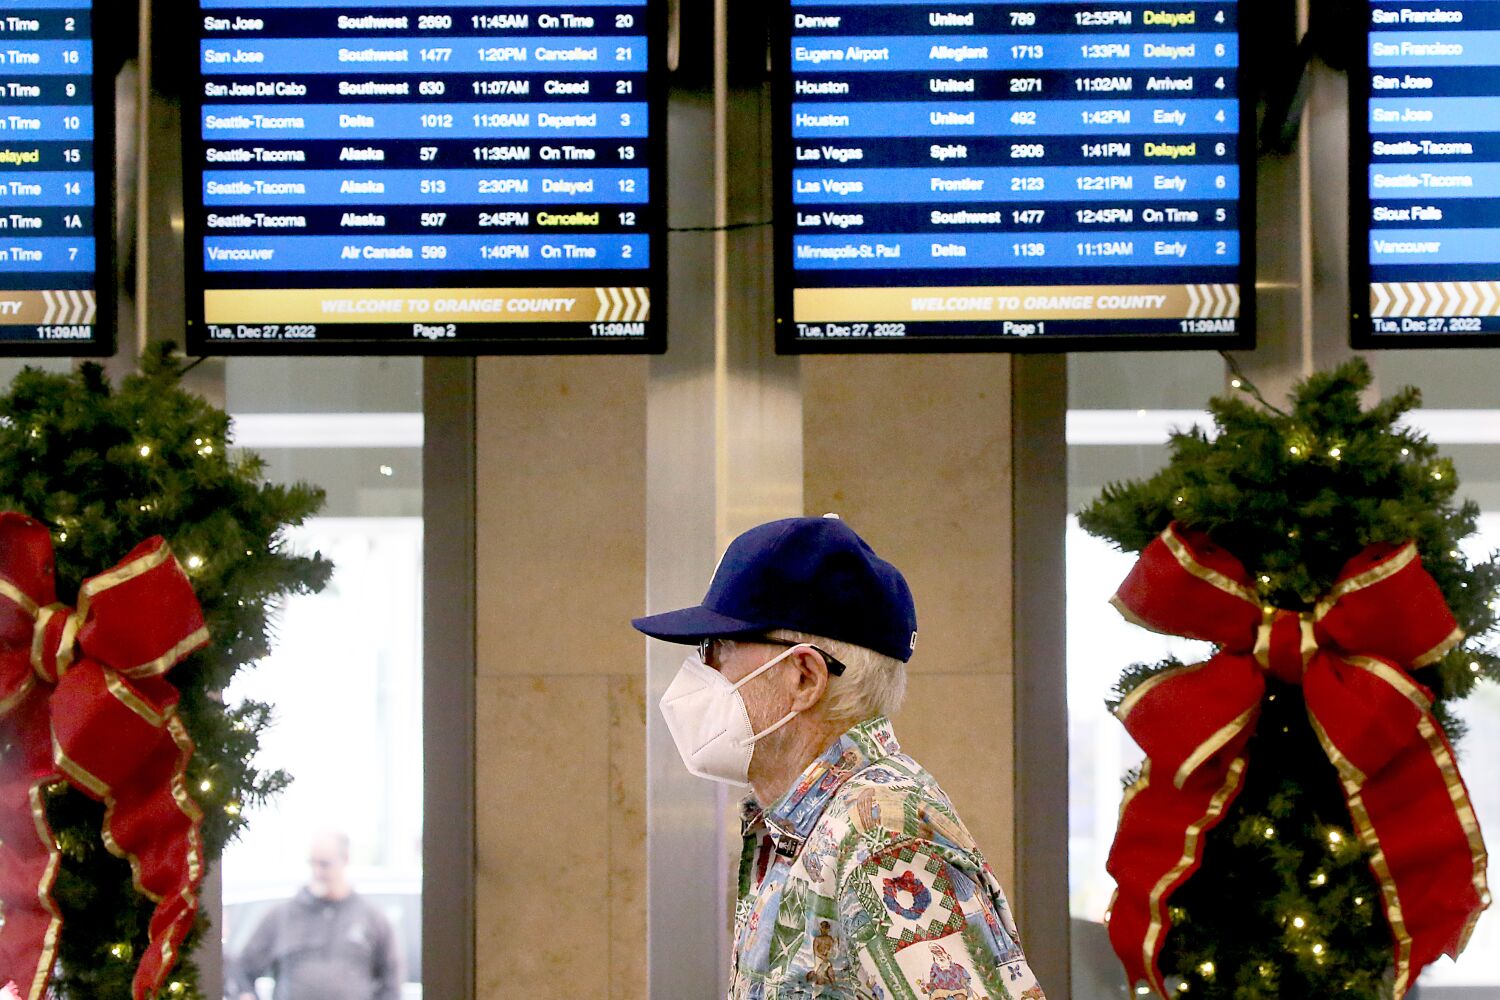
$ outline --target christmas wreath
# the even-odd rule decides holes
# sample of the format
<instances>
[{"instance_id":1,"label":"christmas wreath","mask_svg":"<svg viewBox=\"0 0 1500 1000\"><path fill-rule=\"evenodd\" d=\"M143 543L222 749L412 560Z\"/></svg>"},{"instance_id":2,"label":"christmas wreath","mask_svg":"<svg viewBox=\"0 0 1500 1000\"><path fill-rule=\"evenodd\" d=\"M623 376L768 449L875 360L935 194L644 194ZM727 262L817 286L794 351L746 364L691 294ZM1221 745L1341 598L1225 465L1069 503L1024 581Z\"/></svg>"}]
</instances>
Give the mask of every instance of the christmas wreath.
<instances>
[{"instance_id":1,"label":"christmas wreath","mask_svg":"<svg viewBox=\"0 0 1500 1000\"><path fill-rule=\"evenodd\" d=\"M1149 758L1141 772L1131 776L1110 867L1119 887L1109 918L1111 940L1130 977L1161 994L1217 1000L1275 1000L1286 997L1399 998L1439 953L1457 954L1489 899L1483 843L1448 741L1461 733L1448 708L1483 678L1500 679L1500 664L1489 650L1500 570L1494 561L1470 562L1459 543L1476 530L1478 508L1458 501L1454 465L1401 419L1421 401L1409 388L1367 409L1360 403L1373 378L1357 361L1299 384L1286 411L1270 405L1241 377L1233 381L1240 394L1212 402L1213 431L1197 428L1173 434L1168 465L1148 480L1109 486L1079 517L1086 530L1142 557L1114 600L1125 615L1150 629L1212 642L1216 653L1202 665L1169 661L1126 669L1109 703Z\"/></svg>"},{"instance_id":2,"label":"christmas wreath","mask_svg":"<svg viewBox=\"0 0 1500 1000\"><path fill-rule=\"evenodd\" d=\"M13 979L25 1000L143 1000L144 996L218 1000L219 984L199 984L190 955L209 925L195 898L203 873L244 825L244 810L281 791L290 776L256 769L253 759L272 710L263 703L224 704L221 694L238 671L269 654L271 614L286 595L320 591L331 573L328 561L287 551L282 532L317 512L323 493L313 487L268 485L258 457L232 453L229 416L180 386L181 366L163 349L145 359L142 371L113 388L97 364L61 376L27 368L0 398L0 680L0 745L5 746L3 795L25 797L26 809L8 809L0 892L9 912L0 928L0 985Z\"/></svg>"}]
</instances>

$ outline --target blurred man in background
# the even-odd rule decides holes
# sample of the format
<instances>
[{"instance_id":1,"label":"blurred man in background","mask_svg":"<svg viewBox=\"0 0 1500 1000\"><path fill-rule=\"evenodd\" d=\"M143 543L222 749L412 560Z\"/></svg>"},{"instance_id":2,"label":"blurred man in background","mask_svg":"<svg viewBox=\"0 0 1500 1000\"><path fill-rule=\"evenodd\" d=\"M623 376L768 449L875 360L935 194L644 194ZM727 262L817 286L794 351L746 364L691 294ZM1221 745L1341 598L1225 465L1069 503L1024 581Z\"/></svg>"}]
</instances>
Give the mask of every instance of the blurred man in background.
<instances>
[{"instance_id":1,"label":"blurred man in background","mask_svg":"<svg viewBox=\"0 0 1500 1000\"><path fill-rule=\"evenodd\" d=\"M402 977L401 962L393 927L383 914L354 891L347 874L351 846L346 834L329 831L314 836L308 857L312 875L307 885L292 899L276 907L265 917L240 955L231 976L231 995L243 1000L256 1000L255 980L268 976L275 979L274 1000L399 1000Z\"/></svg>"}]
</instances>

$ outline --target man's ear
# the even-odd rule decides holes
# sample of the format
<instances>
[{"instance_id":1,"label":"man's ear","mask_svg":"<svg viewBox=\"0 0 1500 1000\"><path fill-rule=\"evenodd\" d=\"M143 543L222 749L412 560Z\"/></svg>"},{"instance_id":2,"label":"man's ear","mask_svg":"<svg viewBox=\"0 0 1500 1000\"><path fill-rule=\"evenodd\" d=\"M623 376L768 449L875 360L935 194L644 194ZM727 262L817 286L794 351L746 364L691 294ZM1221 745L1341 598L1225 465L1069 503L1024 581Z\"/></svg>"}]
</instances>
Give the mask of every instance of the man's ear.
<instances>
[{"instance_id":1,"label":"man's ear","mask_svg":"<svg viewBox=\"0 0 1500 1000\"><path fill-rule=\"evenodd\" d=\"M826 691L829 675L823 657L813 649L804 646L797 649L787 658L794 670L792 710L804 713L821 701Z\"/></svg>"}]
</instances>

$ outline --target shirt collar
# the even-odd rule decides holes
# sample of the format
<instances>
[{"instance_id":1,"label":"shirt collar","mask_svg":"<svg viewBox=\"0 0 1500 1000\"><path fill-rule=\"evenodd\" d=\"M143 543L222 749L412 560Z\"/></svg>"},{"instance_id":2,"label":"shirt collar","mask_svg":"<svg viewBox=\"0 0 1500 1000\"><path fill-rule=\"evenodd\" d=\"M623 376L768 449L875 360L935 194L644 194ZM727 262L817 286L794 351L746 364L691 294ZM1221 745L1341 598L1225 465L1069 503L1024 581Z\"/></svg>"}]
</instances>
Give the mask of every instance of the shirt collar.
<instances>
[{"instance_id":1,"label":"shirt collar","mask_svg":"<svg viewBox=\"0 0 1500 1000\"><path fill-rule=\"evenodd\" d=\"M770 833L778 854L789 857L796 855L836 793L849 778L866 767L898 752L900 748L888 718L878 717L858 724L846 732L809 765L789 791L768 810L761 810L752 802L747 802L741 818L746 830L762 821Z\"/></svg>"}]
</instances>

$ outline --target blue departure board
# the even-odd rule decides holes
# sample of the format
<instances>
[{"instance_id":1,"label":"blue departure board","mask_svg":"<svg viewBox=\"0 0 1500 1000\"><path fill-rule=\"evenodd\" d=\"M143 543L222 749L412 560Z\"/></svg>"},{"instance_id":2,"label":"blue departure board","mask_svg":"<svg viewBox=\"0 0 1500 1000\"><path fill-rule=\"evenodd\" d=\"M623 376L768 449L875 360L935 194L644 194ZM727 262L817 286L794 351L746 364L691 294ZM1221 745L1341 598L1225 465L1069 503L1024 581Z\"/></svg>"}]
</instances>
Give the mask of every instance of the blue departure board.
<instances>
[{"instance_id":1,"label":"blue departure board","mask_svg":"<svg viewBox=\"0 0 1500 1000\"><path fill-rule=\"evenodd\" d=\"M784 0L775 48L778 128L777 344L782 351L959 350L1057 350L1245 346L1253 341L1253 108L1241 65L1241 5L1237 2L989 2Z\"/></svg>"},{"instance_id":2,"label":"blue departure board","mask_svg":"<svg viewBox=\"0 0 1500 1000\"><path fill-rule=\"evenodd\" d=\"M1370 2L1365 64L1352 72L1353 135L1351 145L1353 339L1357 347L1489 346L1500 342L1500 1L1450 0L1446 2Z\"/></svg>"},{"instance_id":3,"label":"blue departure board","mask_svg":"<svg viewBox=\"0 0 1500 1000\"><path fill-rule=\"evenodd\" d=\"M579 4L549 4L535 0L352 0L199 0L196 99L185 134L189 195L189 341L200 353L644 353L665 348L664 38L661 0L592 0Z\"/></svg>"},{"instance_id":4,"label":"blue departure board","mask_svg":"<svg viewBox=\"0 0 1500 1000\"><path fill-rule=\"evenodd\" d=\"M0 7L0 355L107 355L113 353L114 275L113 81L100 62L91 0L10 0Z\"/></svg>"}]
</instances>

